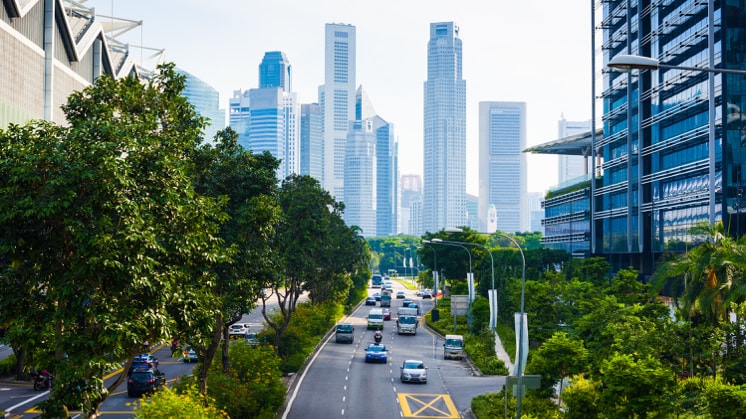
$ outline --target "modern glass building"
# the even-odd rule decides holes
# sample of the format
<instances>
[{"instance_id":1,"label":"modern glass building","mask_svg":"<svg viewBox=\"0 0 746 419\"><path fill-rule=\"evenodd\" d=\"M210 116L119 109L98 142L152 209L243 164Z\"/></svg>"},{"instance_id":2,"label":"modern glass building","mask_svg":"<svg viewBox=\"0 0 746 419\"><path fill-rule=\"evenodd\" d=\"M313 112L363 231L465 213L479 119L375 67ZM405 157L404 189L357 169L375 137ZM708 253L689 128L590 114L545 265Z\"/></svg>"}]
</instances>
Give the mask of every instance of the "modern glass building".
<instances>
[{"instance_id":1,"label":"modern glass building","mask_svg":"<svg viewBox=\"0 0 746 419\"><path fill-rule=\"evenodd\" d=\"M496 210L498 230L511 233L529 230L529 212L526 199L527 193L527 168L526 157L522 152L526 145L526 102L479 102L479 209L480 231L487 231L488 217L488 210L492 204Z\"/></svg>"},{"instance_id":2,"label":"modern glass building","mask_svg":"<svg viewBox=\"0 0 746 419\"><path fill-rule=\"evenodd\" d=\"M259 67L259 88L265 88L278 87L287 92L292 91L291 67L285 53L280 51L271 51L265 53L264 57Z\"/></svg>"},{"instance_id":3,"label":"modern glass building","mask_svg":"<svg viewBox=\"0 0 746 419\"><path fill-rule=\"evenodd\" d=\"M323 177L323 142L322 119L321 109L318 103L313 103L309 104L301 104L300 131L300 175L308 175L316 179L320 182Z\"/></svg>"},{"instance_id":4,"label":"modern glass building","mask_svg":"<svg viewBox=\"0 0 746 419\"><path fill-rule=\"evenodd\" d=\"M187 98L194 107L198 114L209 119L208 125L205 129L204 136L205 141L209 141L213 140L218 131L224 129L226 125L226 114L225 109L220 109L219 98L219 94L217 90L197 77L186 71L178 68L175 70L186 77L185 87L182 95Z\"/></svg>"},{"instance_id":5,"label":"modern glass building","mask_svg":"<svg viewBox=\"0 0 746 419\"><path fill-rule=\"evenodd\" d=\"M349 123L355 119L356 80L356 29L353 25L341 24L326 24L325 31L325 84L319 87L319 103L322 109L324 148L323 166L324 170L322 185L337 201L344 201L345 151Z\"/></svg>"},{"instance_id":6,"label":"modern glass building","mask_svg":"<svg viewBox=\"0 0 746 419\"><path fill-rule=\"evenodd\" d=\"M710 73L703 70L661 69L627 72L603 71L603 135L594 143L594 152L604 160L597 169L598 181L592 185L593 215L591 252L607 256L615 267L634 266L647 275L652 272L659 256L665 252L684 252L702 239L690 231L696 223L722 221L730 234L740 236L746 228L746 221L741 210L742 187L746 182L746 121L740 114L746 103L746 78L742 75ZM604 64L622 53L655 58L665 65L703 68L746 69L746 21L743 1L721 0L672 0L655 2L636 0L609 0L601 3L603 20L600 24L603 42L601 46Z\"/></svg>"},{"instance_id":7,"label":"modern glass building","mask_svg":"<svg viewBox=\"0 0 746 419\"><path fill-rule=\"evenodd\" d=\"M378 235L376 218L377 214L377 178L376 137L374 129L374 123L372 119L351 121L346 148L344 186L347 192L344 199L345 207L344 218L347 225L360 227L363 237L374 237Z\"/></svg>"},{"instance_id":8,"label":"modern glass building","mask_svg":"<svg viewBox=\"0 0 746 419\"><path fill-rule=\"evenodd\" d=\"M422 227L413 230L434 232L444 228L464 225L466 220L466 83L462 75L462 42L459 36L459 28L452 22L430 23L430 38L427 45L427 79L424 83L424 132L423 153L424 193Z\"/></svg>"}]
</instances>

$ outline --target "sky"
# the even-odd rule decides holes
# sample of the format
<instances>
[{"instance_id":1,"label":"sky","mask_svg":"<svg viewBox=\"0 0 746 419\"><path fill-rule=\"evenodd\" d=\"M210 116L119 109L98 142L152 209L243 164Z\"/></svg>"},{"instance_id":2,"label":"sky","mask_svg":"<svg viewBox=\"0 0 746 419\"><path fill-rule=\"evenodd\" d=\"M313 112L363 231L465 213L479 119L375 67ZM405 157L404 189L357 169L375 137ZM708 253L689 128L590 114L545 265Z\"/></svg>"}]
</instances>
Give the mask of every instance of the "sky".
<instances>
[{"instance_id":1,"label":"sky","mask_svg":"<svg viewBox=\"0 0 746 419\"><path fill-rule=\"evenodd\" d=\"M366 91L378 115L394 124L399 146L399 174L423 174L423 87L427 73L426 57L430 23L454 21L459 27L463 48L463 75L467 88L467 193L478 195L478 109L480 101L518 101L527 103L527 148L557 139L558 122L563 116L570 121L591 120L591 55L590 2L575 0L461 0L245 0L87 0L83 5L95 8L100 20L107 21L109 16L143 22L141 26L119 37L131 45L134 58L153 66L152 48L165 50L164 58L211 85L219 92L221 107L228 108L228 101L235 90L246 90L258 87L258 67L266 51L284 51L292 67L292 84L300 103L318 102L318 87L324 83L324 46L325 24L337 22L356 26L357 48L356 83ZM558 182L557 156L528 154L528 192L544 192Z\"/></svg>"}]
</instances>

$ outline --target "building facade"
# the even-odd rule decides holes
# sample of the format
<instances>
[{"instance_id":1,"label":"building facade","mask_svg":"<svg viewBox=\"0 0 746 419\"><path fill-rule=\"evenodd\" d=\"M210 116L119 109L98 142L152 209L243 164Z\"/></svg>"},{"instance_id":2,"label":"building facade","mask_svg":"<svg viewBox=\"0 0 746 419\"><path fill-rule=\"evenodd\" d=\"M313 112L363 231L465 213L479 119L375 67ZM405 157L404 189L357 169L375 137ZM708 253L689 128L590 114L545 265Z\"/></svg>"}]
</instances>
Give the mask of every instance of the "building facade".
<instances>
[{"instance_id":1,"label":"building facade","mask_svg":"<svg viewBox=\"0 0 746 419\"><path fill-rule=\"evenodd\" d=\"M659 255L670 252L682 252L705 239L692 232L691 228L701 222L723 222L728 233L739 237L746 228L746 220L740 210L742 185L746 183L746 138L741 110L746 106L746 86L743 75L709 73L704 71L661 68L624 73L609 71L603 72L603 134L594 145L594 152L603 157L604 164L597 168L598 180L593 186L592 252L607 256L615 267L632 265L647 274L653 272ZM664 65L704 68L746 69L746 22L743 2L680 0L653 3L636 0L613 0L599 4L603 9L603 20L600 24L604 65L621 53L656 58Z\"/></svg>"},{"instance_id":2,"label":"building facade","mask_svg":"<svg viewBox=\"0 0 746 419\"><path fill-rule=\"evenodd\" d=\"M424 182L422 227L415 230L434 232L444 228L464 225L466 218L466 83L462 75L462 42L459 36L459 28L452 22L430 23L430 36L427 49L427 79L424 84L424 140L423 144Z\"/></svg>"},{"instance_id":3,"label":"building facade","mask_svg":"<svg viewBox=\"0 0 746 419\"><path fill-rule=\"evenodd\" d=\"M399 223L401 227L399 232L405 235L422 235L418 230L412 230L410 227L410 222L411 204L416 202L421 204L422 198L422 179L420 175L412 174L408 174L400 176L400 219Z\"/></svg>"},{"instance_id":4,"label":"building facade","mask_svg":"<svg viewBox=\"0 0 746 419\"><path fill-rule=\"evenodd\" d=\"M344 219L348 226L354 225L360 227L363 237L377 237L377 180L376 138L373 119L350 121L350 128L347 141L344 171L344 186L347 191L344 202L345 206Z\"/></svg>"},{"instance_id":5,"label":"building facade","mask_svg":"<svg viewBox=\"0 0 746 419\"><path fill-rule=\"evenodd\" d=\"M323 173L322 186L338 201L344 201L344 183L345 151L350 121L355 120L356 78L356 26L345 24L326 24L325 31L325 84L319 87L319 103L322 109L323 143Z\"/></svg>"},{"instance_id":6,"label":"building facade","mask_svg":"<svg viewBox=\"0 0 746 419\"><path fill-rule=\"evenodd\" d=\"M526 102L480 102L479 106L479 209L480 231L487 231L488 211L491 205L495 206L497 218L497 230L509 233L521 232L529 229L529 213L526 199L527 193L527 168L526 157L523 151L526 145Z\"/></svg>"},{"instance_id":7,"label":"building facade","mask_svg":"<svg viewBox=\"0 0 746 419\"><path fill-rule=\"evenodd\" d=\"M219 97L217 90L197 77L186 71L178 68L175 70L186 77L184 90L182 93L194 107L196 112L200 115L208 119L208 125L204 131L204 137L205 141L212 141L219 130L223 130L226 126L226 110L220 108Z\"/></svg>"},{"instance_id":8,"label":"building facade","mask_svg":"<svg viewBox=\"0 0 746 419\"><path fill-rule=\"evenodd\" d=\"M301 104L300 133L300 175L310 175L321 183L323 176L323 142L322 119L321 109L318 103Z\"/></svg>"}]
</instances>

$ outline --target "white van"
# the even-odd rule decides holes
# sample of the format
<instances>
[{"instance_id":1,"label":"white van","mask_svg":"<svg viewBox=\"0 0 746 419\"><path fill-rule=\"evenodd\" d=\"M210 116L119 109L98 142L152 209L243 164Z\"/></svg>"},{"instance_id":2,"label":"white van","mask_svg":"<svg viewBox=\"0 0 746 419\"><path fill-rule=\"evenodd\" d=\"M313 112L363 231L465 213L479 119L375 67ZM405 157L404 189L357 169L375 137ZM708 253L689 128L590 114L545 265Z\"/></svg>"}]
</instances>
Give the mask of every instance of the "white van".
<instances>
[{"instance_id":1,"label":"white van","mask_svg":"<svg viewBox=\"0 0 746 419\"><path fill-rule=\"evenodd\" d=\"M383 329L384 320L383 317L383 312L381 308L374 308L370 310L367 320L367 329Z\"/></svg>"}]
</instances>

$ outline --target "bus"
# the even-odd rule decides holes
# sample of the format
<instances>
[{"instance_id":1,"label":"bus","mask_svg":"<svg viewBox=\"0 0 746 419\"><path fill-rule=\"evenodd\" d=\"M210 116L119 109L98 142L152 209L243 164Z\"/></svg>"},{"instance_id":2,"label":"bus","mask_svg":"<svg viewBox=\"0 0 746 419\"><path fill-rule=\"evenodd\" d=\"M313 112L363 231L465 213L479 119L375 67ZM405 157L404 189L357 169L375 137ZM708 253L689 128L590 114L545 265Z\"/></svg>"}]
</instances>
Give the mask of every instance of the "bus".
<instances>
[{"instance_id":1,"label":"bus","mask_svg":"<svg viewBox=\"0 0 746 419\"><path fill-rule=\"evenodd\" d=\"M371 288L381 288L383 283L383 278L381 275L377 274L373 274L372 276L371 283Z\"/></svg>"}]
</instances>

